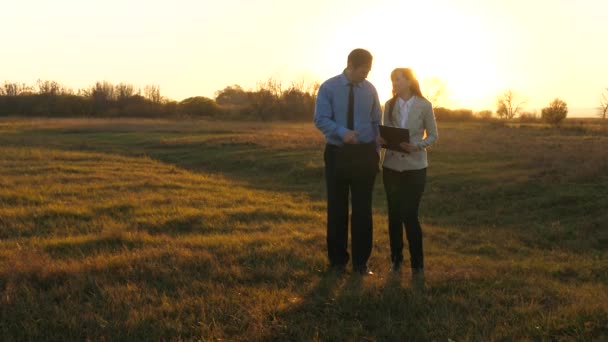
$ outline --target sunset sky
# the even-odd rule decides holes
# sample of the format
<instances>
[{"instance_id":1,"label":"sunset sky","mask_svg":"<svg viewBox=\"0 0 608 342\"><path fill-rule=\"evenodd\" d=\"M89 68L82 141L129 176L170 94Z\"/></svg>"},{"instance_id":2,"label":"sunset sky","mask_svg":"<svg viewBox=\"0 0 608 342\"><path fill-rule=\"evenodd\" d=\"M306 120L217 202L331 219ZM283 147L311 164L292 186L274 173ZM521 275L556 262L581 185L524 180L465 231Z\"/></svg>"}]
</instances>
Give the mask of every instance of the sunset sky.
<instances>
[{"instance_id":1,"label":"sunset sky","mask_svg":"<svg viewBox=\"0 0 608 342\"><path fill-rule=\"evenodd\" d=\"M374 56L374 64L369 78L376 86L383 101L390 96L389 72L396 67L412 67L426 86L430 79L439 79L446 84L446 92L441 104L450 107L495 110L496 96L508 89L514 90L530 110L545 107L555 96L565 100L571 108L597 108L602 91L608 87L608 0L431 0L409 1L383 0L291 0L200 0L148 1L132 0L69 0L41 1L3 1L0 14L3 41L0 68L0 81L16 81L34 85L37 79L54 80L75 90L93 85L95 81L126 82L142 88L148 84L159 84L163 96L178 100L193 96L213 97L215 91L236 83L248 90L271 77L288 86L292 81L320 82L341 72L345 66L347 54L354 48L361 47L370 50Z\"/></svg>"}]
</instances>

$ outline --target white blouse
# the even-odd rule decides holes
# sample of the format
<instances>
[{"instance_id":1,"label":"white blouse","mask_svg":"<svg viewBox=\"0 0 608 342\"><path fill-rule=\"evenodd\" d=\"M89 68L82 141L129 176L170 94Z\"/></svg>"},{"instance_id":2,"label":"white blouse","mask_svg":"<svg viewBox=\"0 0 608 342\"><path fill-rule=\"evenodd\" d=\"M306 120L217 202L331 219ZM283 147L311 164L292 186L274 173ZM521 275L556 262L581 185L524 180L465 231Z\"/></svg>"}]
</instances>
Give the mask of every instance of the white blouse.
<instances>
[{"instance_id":1,"label":"white blouse","mask_svg":"<svg viewBox=\"0 0 608 342\"><path fill-rule=\"evenodd\" d=\"M414 102L414 97L416 96L412 96L406 101L405 101L400 97L397 99L400 110L400 116L399 120L400 126L401 128L405 128L407 129L408 127L407 122L408 124L409 113Z\"/></svg>"}]
</instances>

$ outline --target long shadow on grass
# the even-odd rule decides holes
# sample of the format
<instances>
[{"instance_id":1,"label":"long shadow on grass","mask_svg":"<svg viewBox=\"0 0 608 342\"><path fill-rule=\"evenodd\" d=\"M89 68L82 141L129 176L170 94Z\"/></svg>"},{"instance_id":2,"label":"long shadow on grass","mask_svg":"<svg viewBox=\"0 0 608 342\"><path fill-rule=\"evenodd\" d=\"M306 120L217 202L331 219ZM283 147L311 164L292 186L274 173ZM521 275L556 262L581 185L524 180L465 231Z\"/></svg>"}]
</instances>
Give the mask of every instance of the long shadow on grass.
<instances>
[{"instance_id":1,"label":"long shadow on grass","mask_svg":"<svg viewBox=\"0 0 608 342\"><path fill-rule=\"evenodd\" d=\"M365 341L370 340L387 341L484 340L505 339L556 339L592 340L594 336L606 336L607 329L600 323L605 320L605 313L596 310L588 315L587 328L584 328L578 313L570 313L566 323L548 322L542 317L560 313L562 295L555 289L531 286L528 279L520 278L498 279L481 277L474 279L456 279L449 282L435 283L423 290L406 284L408 277L389 277L383 286L366 286L367 279L352 277L337 281L330 276L321 279L313 290L306 294L304 299L279 314L278 322L264 339L269 341L302 340L320 340L337 341L346 340ZM530 307L525 303L538 301L537 307ZM499 290L496 290L497 279L501 281ZM492 296L486 293L494 291Z\"/></svg>"},{"instance_id":2,"label":"long shadow on grass","mask_svg":"<svg viewBox=\"0 0 608 342\"><path fill-rule=\"evenodd\" d=\"M70 244L56 243L47 246L45 254L14 255L9 262L24 259L15 270L4 268L0 274L0 335L6 340L77 340L81 339L130 340L211 339L215 337L229 340L258 339L277 341L302 340L448 340L491 340L501 337L511 340L524 336L535 340L556 339L592 340L594 336L605 336L605 313L600 311L582 314L575 312L560 313L566 294L551 285L531 286L540 283L524 274L507 277L489 277L479 274L475 277L455 277L432 282L425 291L414 290L408 284L409 276L382 279L314 273L312 265L318 266L318 259L275 241L264 241L253 239L200 244L196 242L159 240L151 246L148 241L109 236L105 239L84 240ZM538 331L535 326L548 323L543 317L558 315L567 319L553 321ZM312 241L302 246L302 250L312 250L319 246ZM86 256L89 260L74 267L75 261ZM280 305L293 294L285 308ZM583 322L590 322L590 329L585 330ZM312 283L310 290L298 291ZM66 261L55 264L55 257ZM250 331L261 334L251 338Z\"/></svg>"},{"instance_id":3,"label":"long shadow on grass","mask_svg":"<svg viewBox=\"0 0 608 342\"><path fill-rule=\"evenodd\" d=\"M379 289L365 284L370 280L353 274L337 275L330 272L321 277L316 286L301 299L280 314L278 320L264 340L272 341L299 340L396 340L429 340L429 335L423 320L429 316L428 297L421 291L415 292L411 288L402 285L401 279L389 278L384 287Z\"/></svg>"}]
</instances>

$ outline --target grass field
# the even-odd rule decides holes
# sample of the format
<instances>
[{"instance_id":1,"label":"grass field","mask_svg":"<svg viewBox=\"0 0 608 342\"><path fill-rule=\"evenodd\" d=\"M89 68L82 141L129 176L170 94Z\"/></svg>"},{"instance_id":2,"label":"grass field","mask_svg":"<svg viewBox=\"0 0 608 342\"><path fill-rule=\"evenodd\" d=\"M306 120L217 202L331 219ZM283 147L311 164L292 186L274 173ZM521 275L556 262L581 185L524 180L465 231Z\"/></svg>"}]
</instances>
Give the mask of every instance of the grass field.
<instances>
[{"instance_id":1,"label":"grass field","mask_svg":"<svg viewBox=\"0 0 608 342\"><path fill-rule=\"evenodd\" d=\"M608 340L608 132L599 130L515 127L486 123L439 123L440 140L429 153L430 167L421 212L425 240L426 290L412 289L408 271L390 277L385 195L379 178L374 193L374 246L370 265L377 275L363 278L352 275L336 276L325 272L325 199L322 158L323 138L310 124L114 119L32 119L6 118L0 120L0 339L4 341L37 340L379 340L487 341L498 340Z\"/></svg>"}]
</instances>

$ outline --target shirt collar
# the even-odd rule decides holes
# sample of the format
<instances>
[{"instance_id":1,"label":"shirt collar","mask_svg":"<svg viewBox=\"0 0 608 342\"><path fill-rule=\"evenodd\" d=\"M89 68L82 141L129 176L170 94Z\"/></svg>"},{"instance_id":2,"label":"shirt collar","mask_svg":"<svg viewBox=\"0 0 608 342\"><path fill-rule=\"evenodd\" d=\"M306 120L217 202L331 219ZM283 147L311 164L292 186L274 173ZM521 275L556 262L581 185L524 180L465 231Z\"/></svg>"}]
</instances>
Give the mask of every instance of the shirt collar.
<instances>
[{"instance_id":1,"label":"shirt collar","mask_svg":"<svg viewBox=\"0 0 608 342\"><path fill-rule=\"evenodd\" d=\"M403 106L404 105L410 106L413 105L414 99L416 96L417 95L413 95L406 101L404 101L401 97L397 98L399 99L399 104Z\"/></svg>"},{"instance_id":2,"label":"shirt collar","mask_svg":"<svg viewBox=\"0 0 608 342\"><path fill-rule=\"evenodd\" d=\"M351 84L351 82L347 77L345 73L346 70L344 70L340 78L342 85L347 86L350 84ZM362 81L363 82L353 83L352 83L354 87L360 87L360 85L364 82Z\"/></svg>"}]
</instances>

